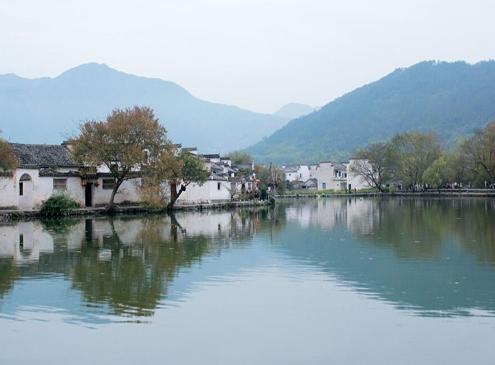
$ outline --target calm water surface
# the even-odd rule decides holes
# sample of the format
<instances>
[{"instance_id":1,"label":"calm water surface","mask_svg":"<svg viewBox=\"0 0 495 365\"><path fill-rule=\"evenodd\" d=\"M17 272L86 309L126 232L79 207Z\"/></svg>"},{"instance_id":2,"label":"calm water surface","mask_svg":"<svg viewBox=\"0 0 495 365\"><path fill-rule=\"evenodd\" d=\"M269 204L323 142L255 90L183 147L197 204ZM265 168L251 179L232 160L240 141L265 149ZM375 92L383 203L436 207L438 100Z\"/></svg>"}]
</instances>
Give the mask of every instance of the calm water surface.
<instances>
[{"instance_id":1,"label":"calm water surface","mask_svg":"<svg viewBox=\"0 0 495 365\"><path fill-rule=\"evenodd\" d=\"M0 225L0 364L386 364L493 364L495 356L495 200L477 199L407 200L333 199L285 202L274 209L239 210L224 212L182 213L172 216L27 222Z\"/></svg>"}]
</instances>

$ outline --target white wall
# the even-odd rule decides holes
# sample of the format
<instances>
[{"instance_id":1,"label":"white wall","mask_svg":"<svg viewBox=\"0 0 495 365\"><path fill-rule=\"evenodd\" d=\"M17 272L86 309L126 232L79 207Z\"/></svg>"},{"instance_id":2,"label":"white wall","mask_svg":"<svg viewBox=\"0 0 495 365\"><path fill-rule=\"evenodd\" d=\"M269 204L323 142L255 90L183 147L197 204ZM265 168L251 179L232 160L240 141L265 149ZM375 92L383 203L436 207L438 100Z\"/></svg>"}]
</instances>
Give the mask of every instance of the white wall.
<instances>
[{"instance_id":1,"label":"white wall","mask_svg":"<svg viewBox=\"0 0 495 365\"><path fill-rule=\"evenodd\" d=\"M17 207L18 203L16 192L16 188L15 177L4 177L0 176L0 208L13 207Z\"/></svg>"},{"instance_id":2,"label":"white wall","mask_svg":"<svg viewBox=\"0 0 495 365\"><path fill-rule=\"evenodd\" d=\"M0 207L15 207L22 209L29 210L39 208L44 201L54 194L53 184L53 177L39 177L39 169L17 169L14 174L11 178L0 177ZM82 205L84 202L84 193L82 189L79 177L67 177L67 194ZM31 177L31 181L23 181L23 196L19 195L19 187L20 179L25 173Z\"/></svg>"},{"instance_id":3,"label":"white wall","mask_svg":"<svg viewBox=\"0 0 495 365\"><path fill-rule=\"evenodd\" d=\"M317 166L316 173L316 177L318 185L318 190L326 190L331 189L336 190L340 190L345 188L346 180L344 179L340 179L335 177L335 171L333 163L329 162L322 162Z\"/></svg>"},{"instance_id":4,"label":"white wall","mask_svg":"<svg viewBox=\"0 0 495 365\"><path fill-rule=\"evenodd\" d=\"M369 165L370 170L371 170L371 164L370 166L367 160L350 160L348 165L347 163L347 186L351 185L351 189L354 190L354 189L358 190L367 189L371 187L368 183L362 176L358 174L353 171L352 166L357 163L364 163Z\"/></svg>"},{"instance_id":5,"label":"white wall","mask_svg":"<svg viewBox=\"0 0 495 365\"><path fill-rule=\"evenodd\" d=\"M139 189L141 182L141 178L135 178L123 182L116 194L114 202L118 204L126 202L133 203L139 203L141 200ZM93 206L97 206L106 205L109 201L112 193L112 189L103 189L103 180L108 178L100 178L97 180L98 186L93 185ZM82 191L84 196L84 186Z\"/></svg>"},{"instance_id":6,"label":"white wall","mask_svg":"<svg viewBox=\"0 0 495 365\"><path fill-rule=\"evenodd\" d=\"M308 166L306 165L300 165L298 169L298 180L305 182L306 181L309 179L310 179L310 171Z\"/></svg>"},{"instance_id":7,"label":"white wall","mask_svg":"<svg viewBox=\"0 0 495 365\"><path fill-rule=\"evenodd\" d=\"M229 181L217 180L208 180L201 185L193 183L187 186L186 191L181 194L177 203L205 203L219 201L229 201L231 198L231 185ZM220 184L220 189L218 189L218 184Z\"/></svg>"},{"instance_id":8,"label":"white wall","mask_svg":"<svg viewBox=\"0 0 495 365\"><path fill-rule=\"evenodd\" d=\"M285 177L286 181L292 182L295 181L299 180L298 177L298 172L294 171L295 172L285 172Z\"/></svg>"}]
</instances>

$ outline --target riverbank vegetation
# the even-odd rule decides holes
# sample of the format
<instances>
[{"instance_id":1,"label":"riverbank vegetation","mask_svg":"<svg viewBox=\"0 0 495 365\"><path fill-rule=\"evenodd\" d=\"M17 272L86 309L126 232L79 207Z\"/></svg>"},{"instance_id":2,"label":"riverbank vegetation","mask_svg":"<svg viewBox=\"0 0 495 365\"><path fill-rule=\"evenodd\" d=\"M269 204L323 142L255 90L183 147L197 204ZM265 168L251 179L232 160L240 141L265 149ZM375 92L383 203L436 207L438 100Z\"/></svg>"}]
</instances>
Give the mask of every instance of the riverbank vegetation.
<instances>
[{"instance_id":1,"label":"riverbank vegetation","mask_svg":"<svg viewBox=\"0 0 495 365\"><path fill-rule=\"evenodd\" d=\"M490 188L495 186L495 121L484 129L476 131L473 136L462 141L455 147L450 149L442 148L439 138L435 134L414 132L398 134L387 142L371 144L357 152L355 156L356 160L351 166L351 170L360 176L372 186L381 192L395 189L416 191L432 188L446 188L469 187Z\"/></svg>"}]
</instances>

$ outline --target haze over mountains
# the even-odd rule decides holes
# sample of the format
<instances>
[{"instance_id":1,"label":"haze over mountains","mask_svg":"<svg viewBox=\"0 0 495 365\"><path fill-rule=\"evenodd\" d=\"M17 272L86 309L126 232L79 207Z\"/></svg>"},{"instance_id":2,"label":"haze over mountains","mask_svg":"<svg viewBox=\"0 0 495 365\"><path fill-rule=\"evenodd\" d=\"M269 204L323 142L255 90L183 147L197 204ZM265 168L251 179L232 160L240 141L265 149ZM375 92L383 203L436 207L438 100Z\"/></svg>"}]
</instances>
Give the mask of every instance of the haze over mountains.
<instances>
[{"instance_id":1,"label":"haze over mountains","mask_svg":"<svg viewBox=\"0 0 495 365\"><path fill-rule=\"evenodd\" d=\"M320 109L308 115L293 120L272 135L246 150L254 156L257 161L283 163L312 162L331 159L338 161L350 157L354 151L372 142L383 141L400 132L411 131L431 131L437 133L445 144L452 144L495 119L495 61L481 62L473 65L462 62L447 63L430 61L419 63L406 69L398 69L379 80L359 88L329 103Z\"/></svg>"},{"instance_id":2,"label":"haze over mountains","mask_svg":"<svg viewBox=\"0 0 495 365\"><path fill-rule=\"evenodd\" d=\"M243 148L255 143L283 126L291 118L280 116L256 113L233 106L208 102L195 97L179 85L163 80L136 76L120 72L102 64L90 63L73 68L54 78L25 79L12 74L0 75L0 128L3 137L13 142L36 143L58 143L77 132L78 125L85 120L94 119L104 119L113 108L140 105L152 106L160 120L166 127L172 140L187 146L197 146L201 152L219 152L223 153Z\"/></svg>"}]
</instances>

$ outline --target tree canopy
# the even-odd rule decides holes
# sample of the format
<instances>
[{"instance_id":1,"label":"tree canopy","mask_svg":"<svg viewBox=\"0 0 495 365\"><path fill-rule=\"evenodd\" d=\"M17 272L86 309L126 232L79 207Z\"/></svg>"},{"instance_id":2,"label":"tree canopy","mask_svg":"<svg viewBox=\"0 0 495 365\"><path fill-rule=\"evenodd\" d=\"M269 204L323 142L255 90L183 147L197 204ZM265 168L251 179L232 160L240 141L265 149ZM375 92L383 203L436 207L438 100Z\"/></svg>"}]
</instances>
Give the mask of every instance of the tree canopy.
<instances>
[{"instance_id":1,"label":"tree canopy","mask_svg":"<svg viewBox=\"0 0 495 365\"><path fill-rule=\"evenodd\" d=\"M167 139L166 130L159 122L151 108L136 106L132 108L116 109L103 121L88 121L81 125L79 136L72 140L74 158L80 162L92 166L106 166L114 180L114 185L107 209L113 210L115 194L124 181L135 177L137 172L142 170L144 166L160 159L163 150L168 150L172 148L171 142Z\"/></svg>"}]
</instances>

